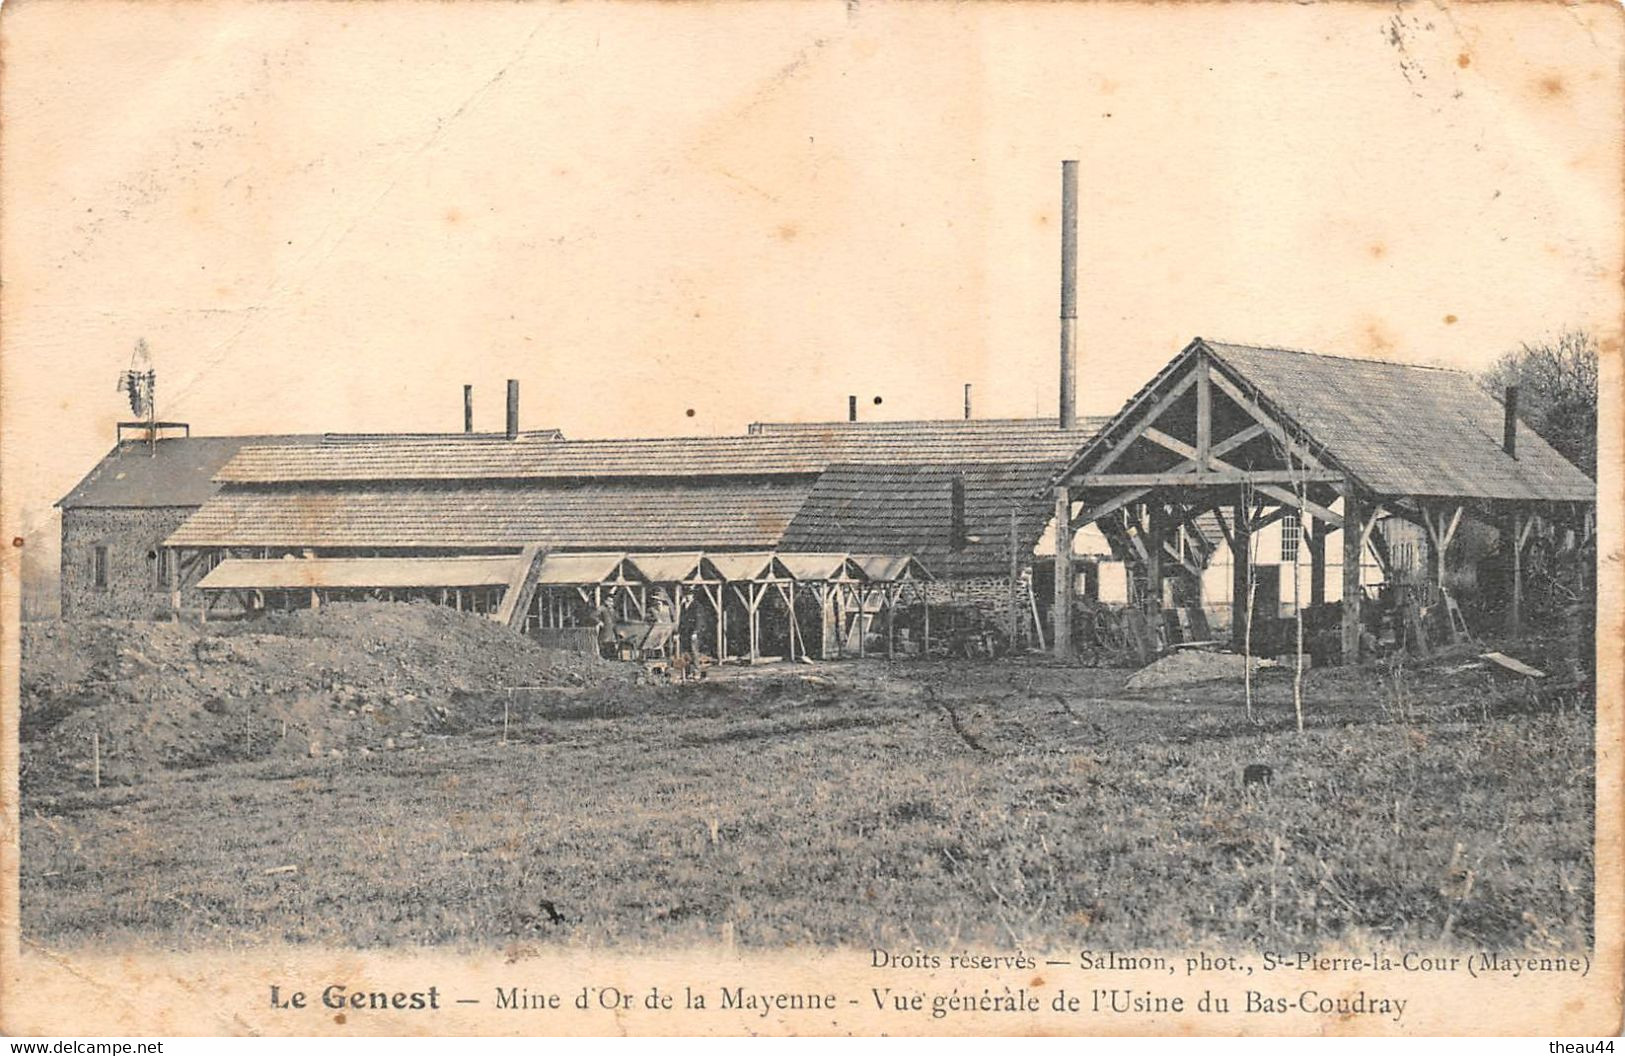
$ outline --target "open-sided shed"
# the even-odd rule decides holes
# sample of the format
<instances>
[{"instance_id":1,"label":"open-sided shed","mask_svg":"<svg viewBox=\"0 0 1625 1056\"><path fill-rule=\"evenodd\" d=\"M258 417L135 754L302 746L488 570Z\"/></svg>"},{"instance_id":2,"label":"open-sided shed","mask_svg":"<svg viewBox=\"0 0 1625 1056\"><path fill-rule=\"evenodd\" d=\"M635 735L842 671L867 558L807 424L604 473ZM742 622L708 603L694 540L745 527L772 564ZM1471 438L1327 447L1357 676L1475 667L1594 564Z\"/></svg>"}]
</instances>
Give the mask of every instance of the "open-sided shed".
<instances>
[{"instance_id":1,"label":"open-sided shed","mask_svg":"<svg viewBox=\"0 0 1625 1056\"><path fill-rule=\"evenodd\" d=\"M504 593L524 574L524 556L464 556L433 558L345 558L225 559L197 583L205 599L202 614L205 620L214 602L225 594L235 594L244 610L272 608L319 607L324 601L377 599L384 600L427 599L462 610L496 613Z\"/></svg>"},{"instance_id":2,"label":"open-sided shed","mask_svg":"<svg viewBox=\"0 0 1625 1056\"><path fill-rule=\"evenodd\" d=\"M1337 532L1343 552L1343 656L1357 656L1361 629L1359 569L1367 545L1385 562L1377 521L1385 514L1416 522L1428 533L1435 586L1442 583L1443 558L1464 515L1474 515L1500 526L1512 566L1511 620L1517 622L1520 553L1536 518L1562 520L1588 531L1596 486L1466 374L1451 370L1212 342L1196 338L1090 440L1052 481L1057 535L1056 596L1071 596L1071 540L1083 526L1095 524L1118 550L1140 565L1150 598L1160 605L1165 571L1183 557L1172 543L1178 528L1211 513L1236 558L1235 631L1245 625L1249 535L1290 510L1298 515L1311 563L1312 605L1324 599L1325 540ZM1070 650L1070 605L1053 607L1055 649L1063 656Z\"/></svg>"}]
</instances>

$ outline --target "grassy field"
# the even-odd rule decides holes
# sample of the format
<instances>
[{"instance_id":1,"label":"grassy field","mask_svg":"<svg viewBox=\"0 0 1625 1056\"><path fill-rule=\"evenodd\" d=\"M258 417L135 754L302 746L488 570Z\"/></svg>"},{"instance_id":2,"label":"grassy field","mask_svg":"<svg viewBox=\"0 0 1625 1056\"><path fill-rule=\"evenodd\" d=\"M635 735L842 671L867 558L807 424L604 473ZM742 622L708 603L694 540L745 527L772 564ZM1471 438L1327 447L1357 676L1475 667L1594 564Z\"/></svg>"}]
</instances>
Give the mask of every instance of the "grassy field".
<instances>
[{"instance_id":1,"label":"grassy field","mask_svg":"<svg viewBox=\"0 0 1625 1056\"><path fill-rule=\"evenodd\" d=\"M1511 949L1585 946L1591 936L1593 719L1588 707L1521 704L1517 692L1486 691L1486 675L1440 662L1396 680L1379 668L1310 672L1307 732L1292 729L1289 677L1264 675L1257 721L1246 718L1237 685L1213 684L1138 696L1120 690L1125 673L1016 663L888 665L870 662L728 671L700 685L556 691L517 700L505 744L498 703L484 700L475 729L391 751L312 758L290 755L164 773L149 780L93 790L79 777L24 789L21 880L24 937L53 946L125 941L160 946L308 943L516 948L536 944L1013 945L1044 949L1393 943ZM1241 770L1256 761L1274 769L1268 788L1243 789Z\"/></svg>"}]
</instances>

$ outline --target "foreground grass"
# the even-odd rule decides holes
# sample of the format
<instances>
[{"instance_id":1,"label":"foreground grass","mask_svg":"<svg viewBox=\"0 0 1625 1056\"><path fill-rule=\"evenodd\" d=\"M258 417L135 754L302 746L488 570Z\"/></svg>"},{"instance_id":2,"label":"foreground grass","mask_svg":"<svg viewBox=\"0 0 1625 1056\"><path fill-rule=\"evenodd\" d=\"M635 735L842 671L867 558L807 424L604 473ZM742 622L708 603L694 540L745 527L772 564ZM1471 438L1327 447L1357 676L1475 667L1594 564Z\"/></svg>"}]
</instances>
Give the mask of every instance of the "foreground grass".
<instances>
[{"instance_id":1,"label":"foreground grass","mask_svg":"<svg viewBox=\"0 0 1625 1056\"><path fill-rule=\"evenodd\" d=\"M493 947L533 944L1016 945L1039 949L1388 943L1532 949L1587 945L1591 926L1592 719L1588 710L1524 709L1440 675L1411 686L1401 701L1375 672L1312 672L1308 732L1294 732L1286 686L1266 679L1257 723L1247 720L1234 687L1200 687L1138 700L1120 694L1121 674L1003 665L886 666L875 662L675 688L637 688L597 704L555 695L516 708L509 744L490 733L434 740L419 749L337 759L278 759L182 773L123 788L34 788L23 801L23 936L55 946L124 941L170 946L307 942L354 946L430 944ZM1241 768L1260 761L1275 771L1268 789L1242 789Z\"/></svg>"}]
</instances>

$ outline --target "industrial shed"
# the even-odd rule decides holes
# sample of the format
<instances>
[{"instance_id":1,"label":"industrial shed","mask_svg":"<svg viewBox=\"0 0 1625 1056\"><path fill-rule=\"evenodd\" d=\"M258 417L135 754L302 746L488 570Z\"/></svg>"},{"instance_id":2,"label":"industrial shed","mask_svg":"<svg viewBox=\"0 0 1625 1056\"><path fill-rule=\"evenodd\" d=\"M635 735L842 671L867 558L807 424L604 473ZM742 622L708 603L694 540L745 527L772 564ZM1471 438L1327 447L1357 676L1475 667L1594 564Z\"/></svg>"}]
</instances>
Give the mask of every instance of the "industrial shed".
<instances>
[{"instance_id":1,"label":"industrial shed","mask_svg":"<svg viewBox=\"0 0 1625 1056\"><path fill-rule=\"evenodd\" d=\"M320 435L201 437L167 436L152 443L142 440L120 440L57 505L61 509L60 609L63 619L118 618L152 618L171 609L168 537L220 490L213 477L242 448L260 443L288 447L323 442Z\"/></svg>"},{"instance_id":2,"label":"industrial shed","mask_svg":"<svg viewBox=\"0 0 1625 1056\"><path fill-rule=\"evenodd\" d=\"M1362 627L1359 570L1368 549L1383 567L1390 560L1380 523L1390 517L1416 524L1430 544L1426 590L1442 596L1444 559L1465 516L1497 526L1508 564L1508 616L1514 628L1518 622L1521 554L1536 524L1558 525L1582 541L1592 531L1595 484L1517 419L1515 397L1500 402L1463 371L1320 355L1300 351L1212 342L1197 338L1166 366L1090 440L1052 481L1056 522L1070 525L1069 537L1092 524L1137 565L1152 607L1166 605L1168 580L1185 572L1175 534L1199 518L1213 517L1235 559L1233 634L1245 626L1249 539L1265 525L1292 513L1298 520L1310 566L1312 605L1325 599L1326 542L1335 535L1341 558L1341 639L1344 658L1359 655ZM1055 649L1063 656L1072 648L1071 606L1056 606L1053 617ZM1056 585L1067 594L1073 590L1072 547L1062 546L1055 566Z\"/></svg>"},{"instance_id":3,"label":"industrial shed","mask_svg":"<svg viewBox=\"0 0 1625 1056\"><path fill-rule=\"evenodd\" d=\"M582 623L581 603L610 581L564 582L554 558L623 554L639 580L709 609L709 623L698 631L725 655L759 655L765 648L818 656L864 651L884 628L888 646L900 605L918 606L899 636L918 641L928 604L976 604L1007 615L1014 567L1029 617L1032 551L1049 511L1031 495L1084 442L1088 429L1059 430L1051 420L952 420L939 422L759 424L742 436L470 445L454 440L245 447L216 473L217 493L166 539L174 555L174 602L224 560L405 559L519 555L526 547L544 556L538 582L513 582L499 605L519 623L542 629ZM700 561L680 576L651 572L657 554ZM437 598L442 585L426 583L416 591L396 583L394 595ZM749 555L766 555L759 569L720 574ZM1017 513L1017 547L1011 548L1011 513ZM771 615L765 632L755 629L763 611ZM472 595L452 591L453 604Z\"/></svg>"},{"instance_id":4,"label":"industrial shed","mask_svg":"<svg viewBox=\"0 0 1625 1056\"><path fill-rule=\"evenodd\" d=\"M1036 640L1038 601L1033 588L1034 549L1050 523L1051 509L1030 497L1054 474L1054 464L1033 461L925 465L837 464L822 474L785 531L782 546L791 549L847 548L862 551L911 553L934 577L924 592L934 604L975 607L1001 627L1010 628L1013 615L1016 636Z\"/></svg>"},{"instance_id":5,"label":"industrial shed","mask_svg":"<svg viewBox=\"0 0 1625 1056\"><path fill-rule=\"evenodd\" d=\"M151 439L121 439L57 505L61 511L60 598L63 619L118 618L148 619L173 611L169 537L222 490L216 475L244 449L269 446L282 450L323 446L348 449L380 441L381 435L341 433L219 436L193 436L185 425L176 425L185 435L161 435ZM389 434L389 441L401 445L455 442L460 444L548 442L562 437L556 428L517 433L511 441L503 434ZM184 603L194 605L202 599L187 586Z\"/></svg>"}]
</instances>

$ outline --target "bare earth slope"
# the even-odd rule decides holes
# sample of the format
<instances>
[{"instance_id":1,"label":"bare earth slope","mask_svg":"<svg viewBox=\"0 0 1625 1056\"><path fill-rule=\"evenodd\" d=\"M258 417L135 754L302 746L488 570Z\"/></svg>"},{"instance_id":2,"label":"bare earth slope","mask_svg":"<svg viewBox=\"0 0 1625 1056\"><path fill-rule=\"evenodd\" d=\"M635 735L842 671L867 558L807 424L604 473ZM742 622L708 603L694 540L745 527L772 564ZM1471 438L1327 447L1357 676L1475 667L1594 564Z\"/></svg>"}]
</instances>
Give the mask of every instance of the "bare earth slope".
<instances>
[{"instance_id":1,"label":"bare earth slope","mask_svg":"<svg viewBox=\"0 0 1625 1056\"><path fill-rule=\"evenodd\" d=\"M1232 681L1127 693L1124 671L1061 669L1033 662L850 663L721 671L693 686L640 684L620 666L561 661L472 617L392 611L278 634L108 627L69 648L30 641L22 888L24 938L58 948L107 941L169 946L302 942L371 947L426 944L524 950L545 944L1018 945L1034 950L1395 944L1541 951L1587 945L1591 927L1592 712L1584 702L1535 698L1453 658L1406 671L1370 667L1309 672L1304 734L1293 727L1288 674L1262 673L1255 722ZM115 751L146 761L93 788L78 722L96 721ZM383 630L395 621L441 620L404 650ZM249 718L256 744L281 742L277 707L290 713L289 747L237 751ZM1272 783L1244 789L1241 770L1254 762L1272 767ZM38 666L46 656L66 679L62 693L47 692ZM317 754L292 731L313 708ZM232 696L230 684L263 683L267 696ZM144 702L147 664L165 673ZM556 687L507 693L498 687L523 683Z\"/></svg>"}]
</instances>

